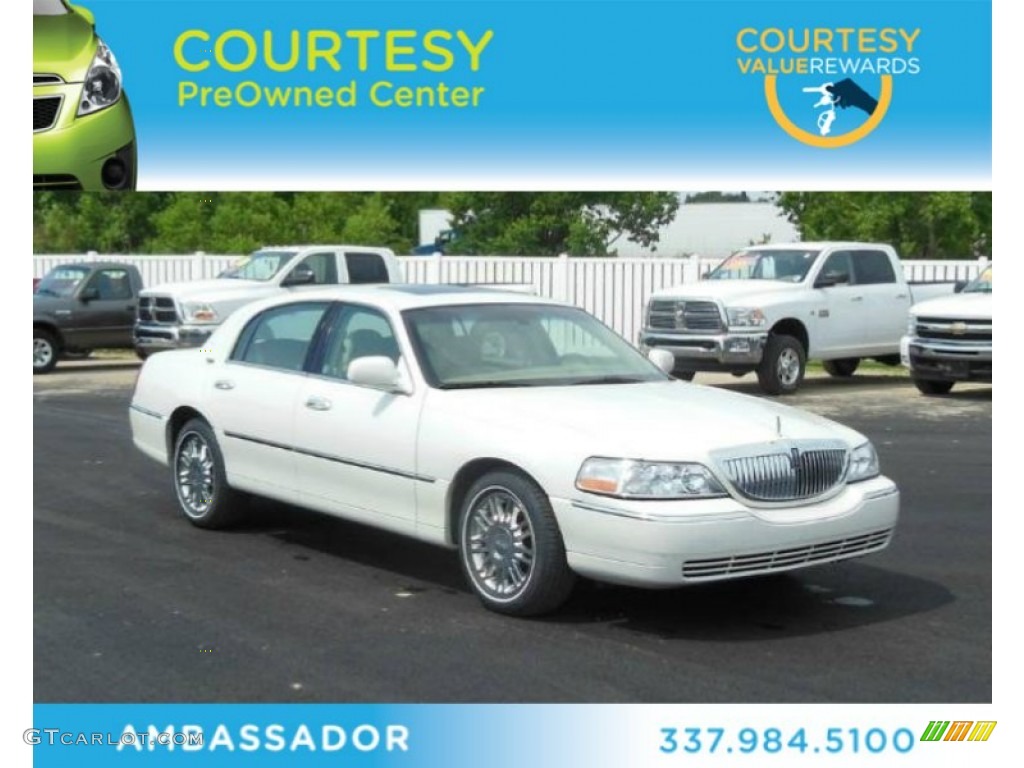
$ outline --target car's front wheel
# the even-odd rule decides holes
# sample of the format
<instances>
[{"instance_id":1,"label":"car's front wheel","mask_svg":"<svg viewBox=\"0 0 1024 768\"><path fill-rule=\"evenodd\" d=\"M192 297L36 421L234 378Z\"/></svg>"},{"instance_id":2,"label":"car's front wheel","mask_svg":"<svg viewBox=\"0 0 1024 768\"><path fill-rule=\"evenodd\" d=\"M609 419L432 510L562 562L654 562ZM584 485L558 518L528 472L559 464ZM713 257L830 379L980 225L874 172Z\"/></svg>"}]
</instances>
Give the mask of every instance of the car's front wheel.
<instances>
[{"instance_id":1,"label":"car's front wheel","mask_svg":"<svg viewBox=\"0 0 1024 768\"><path fill-rule=\"evenodd\" d=\"M54 336L50 332L40 329L34 329L34 345L33 374L40 374L48 373L53 370L57 363L59 355L58 346Z\"/></svg>"},{"instance_id":2,"label":"car's front wheel","mask_svg":"<svg viewBox=\"0 0 1024 768\"><path fill-rule=\"evenodd\" d=\"M194 525L205 528L223 528L236 521L238 514L238 496L227 484L224 460L213 430L207 422L197 418L187 422L176 437L172 465L172 478L180 511Z\"/></svg>"},{"instance_id":3,"label":"car's front wheel","mask_svg":"<svg viewBox=\"0 0 1024 768\"><path fill-rule=\"evenodd\" d=\"M526 476L512 471L502 470L488 473L477 480L465 496L459 520L459 551L463 570L473 590L486 607L500 613L519 616L537 615L552 611L565 602L572 590L576 578L567 563L564 544L548 498L541 488Z\"/></svg>"},{"instance_id":4,"label":"car's front wheel","mask_svg":"<svg viewBox=\"0 0 1024 768\"><path fill-rule=\"evenodd\" d=\"M783 395L797 392L804 377L806 362L806 355L803 345L794 337L782 334L771 334L768 339L762 360L757 370L759 384L763 391L772 395Z\"/></svg>"}]
</instances>

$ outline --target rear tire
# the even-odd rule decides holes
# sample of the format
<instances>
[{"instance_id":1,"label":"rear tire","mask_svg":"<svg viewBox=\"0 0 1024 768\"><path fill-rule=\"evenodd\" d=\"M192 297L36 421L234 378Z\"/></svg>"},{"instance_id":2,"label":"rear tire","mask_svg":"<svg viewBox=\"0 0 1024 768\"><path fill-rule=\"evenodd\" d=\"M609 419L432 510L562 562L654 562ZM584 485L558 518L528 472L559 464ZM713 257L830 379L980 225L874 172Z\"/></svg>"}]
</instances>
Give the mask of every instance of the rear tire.
<instances>
[{"instance_id":1,"label":"rear tire","mask_svg":"<svg viewBox=\"0 0 1024 768\"><path fill-rule=\"evenodd\" d=\"M34 349L33 374L45 374L51 372L56 366L60 355L59 346L54 335L46 330L34 328Z\"/></svg>"},{"instance_id":2,"label":"rear tire","mask_svg":"<svg viewBox=\"0 0 1024 768\"><path fill-rule=\"evenodd\" d=\"M799 388L804 376L806 364L806 353L801 343L794 337L782 334L771 334L768 339L762 360L757 369L757 374L760 387L765 393L773 395L783 395L795 393Z\"/></svg>"},{"instance_id":3,"label":"rear tire","mask_svg":"<svg viewBox=\"0 0 1024 768\"><path fill-rule=\"evenodd\" d=\"M860 358L846 358L844 359L836 359L823 361L824 370L832 377L845 378L852 376L859 366Z\"/></svg>"},{"instance_id":4,"label":"rear tire","mask_svg":"<svg viewBox=\"0 0 1024 768\"><path fill-rule=\"evenodd\" d=\"M555 610L567 600L577 579L568 566L563 540L548 497L536 483L519 473L507 469L486 473L470 487L463 502L459 518L458 539L461 565L468 582L485 607L499 613L516 616L535 616Z\"/></svg>"},{"instance_id":5,"label":"rear tire","mask_svg":"<svg viewBox=\"0 0 1024 768\"><path fill-rule=\"evenodd\" d=\"M237 521L239 514L238 494L227 484L224 460L212 428L204 420L196 418L187 422L176 437L171 464L171 477L180 511L188 521L199 527L213 529L226 527Z\"/></svg>"},{"instance_id":6,"label":"rear tire","mask_svg":"<svg viewBox=\"0 0 1024 768\"><path fill-rule=\"evenodd\" d=\"M919 391L923 394L931 396L948 394L954 386L954 382L950 381L918 379L913 379L915 385Z\"/></svg>"}]
</instances>

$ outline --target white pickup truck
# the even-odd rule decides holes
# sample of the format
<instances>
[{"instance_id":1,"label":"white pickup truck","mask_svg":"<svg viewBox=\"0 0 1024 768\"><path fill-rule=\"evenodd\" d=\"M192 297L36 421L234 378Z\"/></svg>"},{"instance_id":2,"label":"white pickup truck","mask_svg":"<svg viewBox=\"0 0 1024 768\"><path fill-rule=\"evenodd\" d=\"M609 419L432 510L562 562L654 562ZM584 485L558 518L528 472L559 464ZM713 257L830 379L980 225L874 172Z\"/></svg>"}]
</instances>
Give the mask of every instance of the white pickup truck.
<instances>
[{"instance_id":1,"label":"white pickup truck","mask_svg":"<svg viewBox=\"0 0 1024 768\"><path fill-rule=\"evenodd\" d=\"M927 395L947 394L958 381L992 382L992 269L990 265L958 295L935 299L914 305L909 313L907 335L901 340L901 357L919 391Z\"/></svg>"},{"instance_id":2,"label":"white pickup truck","mask_svg":"<svg viewBox=\"0 0 1024 768\"><path fill-rule=\"evenodd\" d=\"M890 245L852 242L806 242L748 247L733 254L697 284L687 284L656 292L649 301L639 343L643 349L664 348L674 353L678 378L691 379L696 371L724 371L739 375L756 371L761 389L770 394L794 393L801 384L808 358L822 360L829 375L852 376L862 358L872 358L894 366L900 363L900 344L909 308L919 301L955 291L953 282L908 285L895 250Z\"/></svg>"},{"instance_id":3,"label":"white pickup truck","mask_svg":"<svg viewBox=\"0 0 1024 768\"><path fill-rule=\"evenodd\" d=\"M218 326L235 310L253 301L283 292L327 285L403 282L401 267L391 249L360 246L307 245L264 248L243 259L215 279L159 285L141 292L134 331L134 344L137 354L143 358L154 352L169 349L201 346Z\"/></svg>"}]
</instances>

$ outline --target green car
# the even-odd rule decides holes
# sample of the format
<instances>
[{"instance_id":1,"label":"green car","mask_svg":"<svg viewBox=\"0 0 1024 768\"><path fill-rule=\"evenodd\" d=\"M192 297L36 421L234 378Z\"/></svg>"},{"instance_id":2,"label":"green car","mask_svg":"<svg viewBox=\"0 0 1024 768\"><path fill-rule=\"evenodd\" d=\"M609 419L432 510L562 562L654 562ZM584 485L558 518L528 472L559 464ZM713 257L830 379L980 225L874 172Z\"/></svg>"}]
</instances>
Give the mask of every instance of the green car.
<instances>
[{"instance_id":1,"label":"green car","mask_svg":"<svg viewBox=\"0 0 1024 768\"><path fill-rule=\"evenodd\" d=\"M34 120L33 165L35 190L132 190L136 183L136 151L134 126L127 97L122 88L121 73L113 54L97 35L92 14L84 8L58 0L34 0L33 42L34 46Z\"/></svg>"}]
</instances>

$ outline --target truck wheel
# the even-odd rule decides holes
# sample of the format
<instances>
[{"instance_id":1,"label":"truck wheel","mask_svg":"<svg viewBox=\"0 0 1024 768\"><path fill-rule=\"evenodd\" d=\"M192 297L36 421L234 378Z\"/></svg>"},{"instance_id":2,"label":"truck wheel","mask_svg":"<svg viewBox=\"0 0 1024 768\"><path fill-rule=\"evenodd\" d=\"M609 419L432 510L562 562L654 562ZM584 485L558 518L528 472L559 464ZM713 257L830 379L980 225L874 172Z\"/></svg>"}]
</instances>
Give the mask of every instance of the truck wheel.
<instances>
[{"instance_id":1,"label":"truck wheel","mask_svg":"<svg viewBox=\"0 0 1024 768\"><path fill-rule=\"evenodd\" d=\"M759 385L766 394L781 395L796 393L804 377L806 362L806 353L801 343L794 337L782 334L771 334L768 339L762 360L757 369Z\"/></svg>"},{"instance_id":2,"label":"truck wheel","mask_svg":"<svg viewBox=\"0 0 1024 768\"><path fill-rule=\"evenodd\" d=\"M948 394L954 386L954 382L949 381L918 379L913 379L914 384L922 394L929 395L941 395Z\"/></svg>"},{"instance_id":3,"label":"truck wheel","mask_svg":"<svg viewBox=\"0 0 1024 768\"><path fill-rule=\"evenodd\" d=\"M55 337L50 332L40 329L34 329L34 347L33 374L45 374L53 370L57 363L59 356L59 349Z\"/></svg>"},{"instance_id":4,"label":"truck wheel","mask_svg":"<svg viewBox=\"0 0 1024 768\"><path fill-rule=\"evenodd\" d=\"M860 358L847 358L845 359L839 359L823 361L823 365L824 369L830 376L844 378L852 376L859 366Z\"/></svg>"},{"instance_id":5,"label":"truck wheel","mask_svg":"<svg viewBox=\"0 0 1024 768\"><path fill-rule=\"evenodd\" d=\"M227 527L236 521L239 514L239 504L236 492L227 484L224 460L213 430L206 421L195 417L185 424L176 438L171 466L172 479L180 511L193 524L199 527L213 529Z\"/></svg>"},{"instance_id":6,"label":"truck wheel","mask_svg":"<svg viewBox=\"0 0 1024 768\"><path fill-rule=\"evenodd\" d=\"M467 493L460 512L458 541L462 568L472 588L485 607L496 612L518 616L532 616L552 611L565 602L574 587L575 575L568 567L564 543L547 496L535 482L517 472L502 470L488 473L476 481Z\"/></svg>"}]
</instances>

